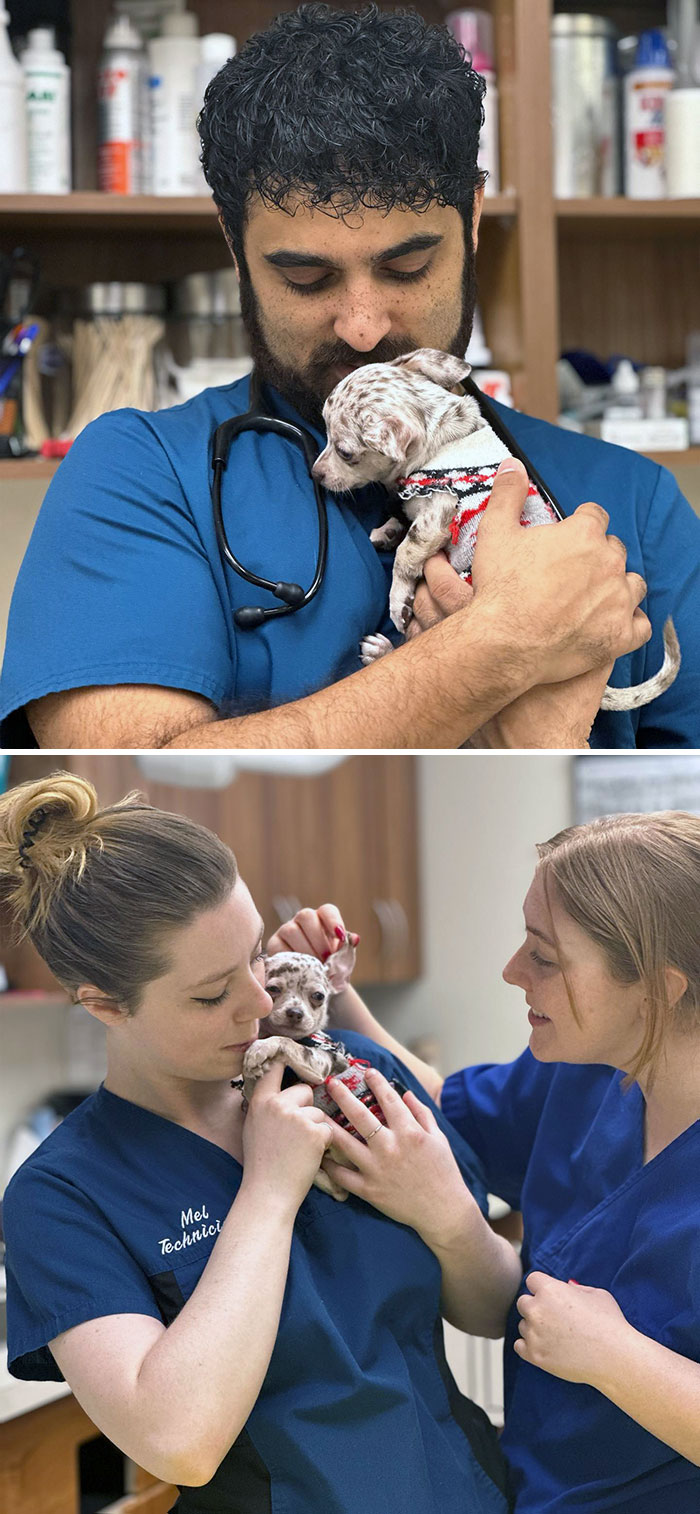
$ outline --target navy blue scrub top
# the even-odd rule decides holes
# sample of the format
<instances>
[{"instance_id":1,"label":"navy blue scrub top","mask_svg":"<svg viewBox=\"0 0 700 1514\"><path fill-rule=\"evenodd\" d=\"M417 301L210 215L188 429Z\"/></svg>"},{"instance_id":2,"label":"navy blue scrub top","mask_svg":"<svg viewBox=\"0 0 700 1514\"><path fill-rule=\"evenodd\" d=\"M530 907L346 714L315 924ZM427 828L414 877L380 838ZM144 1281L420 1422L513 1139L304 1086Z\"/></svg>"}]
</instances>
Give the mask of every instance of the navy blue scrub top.
<instances>
[{"instance_id":1,"label":"navy blue scrub top","mask_svg":"<svg viewBox=\"0 0 700 1514\"><path fill-rule=\"evenodd\" d=\"M141 684L185 689L207 697L222 719L295 701L360 669L358 645L366 633L380 631L397 638L387 614L392 553L376 553L368 534L391 513L385 488L374 484L338 499L328 494L329 548L325 583L308 607L248 632L233 626L233 610L245 604L277 604L269 593L257 591L219 561L210 498L212 432L223 420L248 409L249 377L204 392L181 405L154 413L124 409L101 416L82 431L49 486L20 571L12 602L0 694L1 740L7 748L36 745L21 707L45 694L83 686ZM641 711L598 714L591 744L606 747L700 747L700 523L669 472L639 455L562 429L500 406L499 412L568 513L590 498L608 509L612 529L628 547L628 566L646 577L653 637L645 647L617 662L611 681L619 686L639 682L661 667L663 620L673 614L684 661L673 688ZM240 562L262 576L311 584L316 564L318 529L313 490L300 449L276 435L247 433L232 443L221 495L229 543ZM278 416L299 421L293 409L269 386L265 392Z\"/></svg>"},{"instance_id":2,"label":"navy blue scrub top","mask_svg":"<svg viewBox=\"0 0 700 1514\"><path fill-rule=\"evenodd\" d=\"M313 1186L297 1213L278 1335L260 1394L245 1428L205 1488L182 1489L177 1514L308 1514L312 1508L330 1514L506 1514L505 1470L495 1431L482 1411L460 1395L445 1362L439 1313L441 1271L436 1258L413 1230L389 1219L351 1194L342 1204ZM8 1351L10 1370L18 1379L63 1380L46 1342L83 1321L116 1313L145 1314L169 1324L191 1297L240 1185L242 1168L228 1152L182 1126L113 1094L102 1085L51 1134L13 1176L6 1191L3 1215L6 1239ZM413 1088L440 1120L468 1184L485 1210L486 1196L478 1162L403 1064L359 1034L341 1032L347 1048Z\"/></svg>"},{"instance_id":3,"label":"navy blue scrub top","mask_svg":"<svg viewBox=\"0 0 700 1514\"><path fill-rule=\"evenodd\" d=\"M700 1363L700 1120L644 1165L644 1101L637 1083L623 1092L621 1073L608 1067L538 1063L527 1049L513 1064L480 1065L453 1074L445 1081L441 1103L444 1112L484 1162L488 1188L524 1214L523 1275L533 1270L611 1292L632 1327L688 1359ZM516 1514L568 1514L575 1509L591 1514L615 1509L620 1514L696 1514L700 1507L700 1469L659 1440L589 1385L566 1382L520 1359L513 1349L520 1316L512 1304L505 1341L505 1427L501 1442L511 1468Z\"/></svg>"}]
</instances>

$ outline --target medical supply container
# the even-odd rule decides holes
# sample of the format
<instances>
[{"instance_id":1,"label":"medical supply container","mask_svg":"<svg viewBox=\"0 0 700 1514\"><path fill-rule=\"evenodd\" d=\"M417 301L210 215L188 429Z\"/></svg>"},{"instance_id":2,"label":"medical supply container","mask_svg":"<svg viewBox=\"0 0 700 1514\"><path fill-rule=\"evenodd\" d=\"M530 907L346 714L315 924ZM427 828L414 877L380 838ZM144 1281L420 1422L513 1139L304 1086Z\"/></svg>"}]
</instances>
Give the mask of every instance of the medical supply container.
<instances>
[{"instance_id":1,"label":"medical supply container","mask_svg":"<svg viewBox=\"0 0 700 1514\"><path fill-rule=\"evenodd\" d=\"M139 194L143 192L143 131L145 52L140 34L126 15L119 15L111 22L105 35L98 75L99 122L98 127L98 187L104 192L116 194Z\"/></svg>"},{"instance_id":2,"label":"medical supply container","mask_svg":"<svg viewBox=\"0 0 700 1514\"><path fill-rule=\"evenodd\" d=\"M63 55L55 46L54 28L36 28L28 32L28 45L21 59L25 81L28 163L28 188L30 192L46 194L69 194L71 187L70 70Z\"/></svg>"},{"instance_id":3,"label":"medical supply container","mask_svg":"<svg viewBox=\"0 0 700 1514\"><path fill-rule=\"evenodd\" d=\"M0 155L0 193L21 194L26 192L28 186L25 93L24 73L20 63L15 57L10 44L8 29L10 18L8 11L0 6L0 137L2 144Z\"/></svg>"},{"instance_id":4,"label":"medical supply container","mask_svg":"<svg viewBox=\"0 0 700 1514\"><path fill-rule=\"evenodd\" d=\"M625 78L625 124L624 133L625 193L629 198L658 199L666 196L666 104L675 76L670 64L668 48L662 32L653 28L642 33L639 39L634 69Z\"/></svg>"},{"instance_id":5,"label":"medical supply container","mask_svg":"<svg viewBox=\"0 0 700 1514\"><path fill-rule=\"evenodd\" d=\"M196 101L196 111L201 110L207 85L225 65L231 57L235 56L237 49L236 40L232 35L223 33L209 33L200 38L200 59L197 76ZM199 193L208 195L209 189L200 163L198 167L199 179Z\"/></svg>"},{"instance_id":6,"label":"medical supply container","mask_svg":"<svg viewBox=\"0 0 700 1514\"><path fill-rule=\"evenodd\" d=\"M493 24L492 16L488 12L480 10L461 10L447 14L446 23L471 57L472 68L486 79L486 91L483 102L484 118L479 140L478 167L488 173L485 189L486 197L500 193L499 112L499 99L494 59Z\"/></svg>"},{"instance_id":7,"label":"medical supply container","mask_svg":"<svg viewBox=\"0 0 700 1514\"><path fill-rule=\"evenodd\" d=\"M193 195L203 192L199 159L200 145L195 123L199 109L198 89L200 57L197 16L189 12L168 14L163 18L160 35L148 43L149 73L149 126L151 161L151 192L155 195Z\"/></svg>"},{"instance_id":8,"label":"medical supply container","mask_svg":"<svg viewBox=\"0 0 700 1514\"><path fill-rule=\"evenodd\" d=\"M620 100L615 47L617 29L611 20L600 16L584 14L560 14L552 17L550 28L551 102L553 142L553 189L557 198L574 198L594 196L614 196L620 193L619 124Z\"/></svg>"},{"instance_id":9,"label":"medical supply container","mask_svg":"<svg viewBox=\"0 0 700 1514\"><path fill-rule=\"evenodd\" d=\"M666 192L668 198L700 198L700 87L671 89L666 98Z\"/></svg>"}]
</instances>

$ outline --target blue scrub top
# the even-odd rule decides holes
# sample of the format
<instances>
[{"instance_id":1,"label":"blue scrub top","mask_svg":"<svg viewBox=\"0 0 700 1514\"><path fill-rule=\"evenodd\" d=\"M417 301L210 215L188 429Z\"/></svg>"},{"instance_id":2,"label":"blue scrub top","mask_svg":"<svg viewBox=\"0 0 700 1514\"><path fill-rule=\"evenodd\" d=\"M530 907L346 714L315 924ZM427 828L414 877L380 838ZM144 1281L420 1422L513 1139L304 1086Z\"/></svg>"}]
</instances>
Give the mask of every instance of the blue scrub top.
<instances>
[{"instance_id":1,"label":"blue scrub top","mask_svg":"<svg viewBox=\"0 0 700 1514\"><path fill-rule=\"evenodd\" d=\"M154 413L124 409L101 416L82 431L50 484L20 571L12 602L0 694L1 740L9 748L35 744L21 708L44 694L87 685L142 684L179 688L206 696L222 718L293 702L360 669L359 643L368 632L381 631L398 639L387 615L392 553L376 553L368 534L390 514L385 488L376 484L342 497L328 495L329 543L326 577L315 599L300 611L245 632L233 626L233 611L242 605L279 603L222 566L215 537L210 496L212 432L222 421L249 408L249 378L208 390L181 405ZM609 747L700 747L700 524L670 473L629 450L598 442L499 406L499 413L569 514L584 500L595 499L609 511L612 529L628 547L628 566L646 577L653 637L645 647L617 662L611 681L621 686L642 681L662 665L662 623L673 614L684 663L672 689L641 711L598 714L591 745ZM275 435L247 432L232 443L221 494L230 547L243 565L262 576L311 585L317 560L318 528L313 488L299 447ZM269 386L265 392L276 414L299 422L293 409Z\"/></svg>"},{"instance_id":2,"label":"blue scrub top","mask_svg":"<svg viewBox=\"0 0 700 1514\"><path fill-rule=\"evenodd\" d=\"M445 1114L483 1160L489 1189L524 1214L523 1269L610 1291L631 1326L682 1356L700 1362L700 1120L647 1163L643 1163L644 1101L637 1083L623 1092L621 1073L607 1067L538 1063L527 1049L513 1064L475 1066L447 1078L441 1102ZM564 1381L520 1359L513 1349L520 1317L514 1304L510 1312L505 1344L505 1426L501 1443L511 1466L516 1514L563 1514L575 1509L636 1514L696 1514L700 1506L700 1468L677 1454L588 1385Z\"/></svg>"},{"instance_id":3,"label":"blue scrub top","mask_svg":"<svg viewBox=\"0 0 700 1514\"><path fill-rule=\"evenodd\" d=\"M483 1412L460 1395L444 1359L439 1311L441 1269L434 1255L411 1228L392 1221L352 1194L342 1204L313 1186L298 1210L278 1334L262 1388L245 1428L205 1488L182 1489L177 1513L298 1514L321 1508L325 1514L400 1514L506 1514L505 1471L497 1437ZM192 1295L241 1183L242 1167L228 1152L182 1126L113 1094L102 1085L51 1134L14 1175L6 1191L3 1216L6 1239L8 1351L10 1371L20 1379L63 1380L46 1342L83 1321L117 1313L138 1313L170 1323ZM430 1105L426 1093L400 1062L360 1035L340 1032L348 1049L401 1080ZM433 1105L466 1181L485 1210L486 1196L478 1161Z\"/></svg>"}]
</instances>

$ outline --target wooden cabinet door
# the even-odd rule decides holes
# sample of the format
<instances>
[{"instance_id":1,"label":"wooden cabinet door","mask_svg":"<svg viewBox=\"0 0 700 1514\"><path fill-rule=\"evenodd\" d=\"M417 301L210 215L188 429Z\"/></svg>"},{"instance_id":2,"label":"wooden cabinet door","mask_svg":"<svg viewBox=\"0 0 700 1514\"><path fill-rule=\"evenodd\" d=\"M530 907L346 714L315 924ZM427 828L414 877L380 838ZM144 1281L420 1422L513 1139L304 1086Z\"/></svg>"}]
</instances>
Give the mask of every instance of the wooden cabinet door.
<instances>
[{"instance_id":1,"label":"wooden cabinet door","mask_svg":"<svg viewBox=\"0 0 700 1514\"><path fill-rule=\"evenodd\" d=\"M197 789L165 784L144 777L132 755L89 754L84 756L67 754L60 759L32 758L13 759L10 777L12 784L62 767L94 782L102 805L111 805L134 789L142 792L150 803L167 810L182 813L214 830L235 851L240 873L263 915L269 934L300 907L332 902L338 906L348 927L362 937L354 981L358 984L409 981L420 972L420 929L417 868L416 761L411 755L349 757L329 772L313 777L277 776L244 771L225 789Z\"/></svg>"}]
</instances>

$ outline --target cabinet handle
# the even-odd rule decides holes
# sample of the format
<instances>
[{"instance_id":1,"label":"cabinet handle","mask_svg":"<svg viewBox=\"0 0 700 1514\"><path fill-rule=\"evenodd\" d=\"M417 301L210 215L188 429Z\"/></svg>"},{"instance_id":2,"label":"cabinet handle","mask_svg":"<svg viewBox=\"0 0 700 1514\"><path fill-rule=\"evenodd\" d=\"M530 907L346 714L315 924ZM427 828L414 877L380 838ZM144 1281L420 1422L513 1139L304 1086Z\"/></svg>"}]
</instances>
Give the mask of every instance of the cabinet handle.
<instances>
[{"instance_id":1,"label":"cabinet handle","mask_svg":"<svg viewBox=\"0 0 700 1514\"><path fill-rule=\"evenodd\" d=\"M403 957L408 954L410 943L410 932L408 918L403 904L397 899L389 900L389 907L391 911L394 924L394 937L396 944L396 956Z\"/></svg>"},{"instance_id":2,"label":"cabinet handle","mask_svg":"<svg viewBox=\"0 0 700 1514\"><path fill-rule=\"evenodd\" d=\"M389 967L393 964L396 950L396 922L390 902L382 899L372 901L372 908L378 920L380 928L380 955L383 966Z\"/></svg>"},{"instance_id":3,"label":"cabinet handle","mask_svg":"<svg viewBox=\"0 0 700 1514\"><path fill-rule=\"evenodd\" d=\"M299 899L294 896L274 896L272 900L272 906L280 924L284 924L300 911L302 907Z\"/></svg>"}]
</instances>

